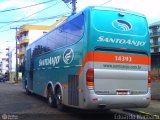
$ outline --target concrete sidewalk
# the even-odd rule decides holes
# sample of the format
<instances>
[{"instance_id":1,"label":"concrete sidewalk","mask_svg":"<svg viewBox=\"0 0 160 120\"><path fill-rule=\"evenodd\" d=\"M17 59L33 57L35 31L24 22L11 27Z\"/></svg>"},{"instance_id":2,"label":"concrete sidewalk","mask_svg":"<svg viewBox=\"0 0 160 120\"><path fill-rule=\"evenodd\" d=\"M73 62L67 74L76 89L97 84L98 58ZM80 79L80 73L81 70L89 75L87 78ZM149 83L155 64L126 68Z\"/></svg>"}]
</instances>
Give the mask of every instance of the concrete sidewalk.
<instances>
[{"instance_id":1,"label":"concrete sidewalk","mask_svg":"<svg viewBox=\"0 0 160 120\"><path fill-rule=\"evenodd\" d=\"M157 116L158 119L159 117L159 120L160 120L160 104L160 100L151 100L150 105L146 108L140 108L126 109L128 110L140 113L153 116Z\"/></svg>"}]
</instances>

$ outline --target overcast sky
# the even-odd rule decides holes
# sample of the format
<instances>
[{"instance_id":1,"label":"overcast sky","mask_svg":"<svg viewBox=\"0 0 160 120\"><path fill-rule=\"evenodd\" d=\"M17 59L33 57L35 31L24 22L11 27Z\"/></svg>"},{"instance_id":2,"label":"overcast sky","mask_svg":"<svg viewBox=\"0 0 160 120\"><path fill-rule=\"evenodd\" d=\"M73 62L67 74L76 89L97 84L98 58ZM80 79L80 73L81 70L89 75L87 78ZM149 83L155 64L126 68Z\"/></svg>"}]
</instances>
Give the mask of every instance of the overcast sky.
<instances>
[{"instance_id":1,"label":"overcast sky","mask_svg":"<svg viewBox=\"0 0 160 120\"><path fill-rule=\"evenodd\" d=\"M14 46L15 44L15 30L9 28L13 27L19 27L24 24L30 24L45 25L49 25L53 24L55 20L60 18L58 18L44 21L45 22L39 21L12 23L1 23L4 22L19 20L24 20L41 18L54 16L61 15L60 17L64 16L62 15L67 15L66 12L70 13L71 11L71 4L67 4L67 5L61 0L53 0L50 2L32 7L18 10L5 12L1 12L2 11L26 6L36 4L41 2L50 1L48 0L0 0L0 41L1 46L0 48L0 52L5 52L5 48L9 46ZM94 5L101 5L115 7L127 9L142 13L146 16L149 24L160 20L160 11L159 2L160 0L77 0L77 11L79 11L89 5L93 6Z\"/></svg>"}]
</instances>

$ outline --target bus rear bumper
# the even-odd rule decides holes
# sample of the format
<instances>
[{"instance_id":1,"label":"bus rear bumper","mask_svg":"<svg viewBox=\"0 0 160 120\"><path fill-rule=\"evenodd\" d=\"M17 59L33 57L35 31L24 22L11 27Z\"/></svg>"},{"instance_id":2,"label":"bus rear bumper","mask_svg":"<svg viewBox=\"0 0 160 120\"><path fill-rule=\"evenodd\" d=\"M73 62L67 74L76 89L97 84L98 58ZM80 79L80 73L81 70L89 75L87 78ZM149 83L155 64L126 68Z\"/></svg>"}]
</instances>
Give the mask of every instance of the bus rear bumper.
<instances>
[{"instance_id":1,"label":"bus rear bumper","mask_svg":"<svg viewBox=\"0 0 160 120\"><path fill-rule=\"evenodd\" d=\"M150 94L148 91L148 94L140 95L101 95L91 94L89 98L87 99L85 104L87 108L92 109L96 108L111 109L117 109L134 108L143 108L147 107L150 103Z\"/></svg>"}]
</instances>

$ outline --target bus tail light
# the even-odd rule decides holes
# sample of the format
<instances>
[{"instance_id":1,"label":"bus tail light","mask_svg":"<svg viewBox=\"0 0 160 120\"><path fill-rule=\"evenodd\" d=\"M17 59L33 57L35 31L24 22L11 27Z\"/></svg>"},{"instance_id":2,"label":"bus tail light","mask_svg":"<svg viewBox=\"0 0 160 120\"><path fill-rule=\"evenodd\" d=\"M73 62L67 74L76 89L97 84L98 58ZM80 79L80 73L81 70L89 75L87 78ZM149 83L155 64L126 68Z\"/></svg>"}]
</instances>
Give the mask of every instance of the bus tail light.
<instances>
[{"instance_id":1,"label":"bus tail light","mask_svg":"<svg viewBox=\"0 0 160 120\"><path fill-rule=\"evenodd\" d=\"M148 75L148 87L151 87L151 72L149 70Z\"/></svg>"},{"instance_id":2,"label":"bus tail light","mask_svg":"<svg viewBox=\"0 0 160 120\"><path fill-rule=\"evenodd\" d=\"M86 83L88 87L90 87L94 86L94 70L95 69L91 68L87 70L86 75Z\"/></svg>"}]
</instances>

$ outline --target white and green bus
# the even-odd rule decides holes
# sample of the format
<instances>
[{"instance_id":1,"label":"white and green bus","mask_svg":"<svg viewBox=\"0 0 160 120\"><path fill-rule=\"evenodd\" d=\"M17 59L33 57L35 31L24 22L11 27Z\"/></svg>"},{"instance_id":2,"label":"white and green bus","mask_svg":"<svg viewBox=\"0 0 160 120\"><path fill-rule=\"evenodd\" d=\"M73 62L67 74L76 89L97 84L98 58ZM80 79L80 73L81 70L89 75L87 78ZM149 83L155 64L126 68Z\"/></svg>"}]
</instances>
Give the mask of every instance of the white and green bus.
<instances>
[{"instance_id":1,"label":"white and green bus","mask_svg":"<svg viewBox=\"0 0 160 120\"><path fill-rule=\"evenodd\" d=\"M82 11L70 17L64 22L28 46L25 55L25 63L23 79L24 87L27 93L32 92L47 98L50 106L57 106L58 109L63 110L65 106L83 109L99 109L126 108L147 107L150 102L150 47L148 25L145 16L139 13L127 10L98 6L91 6L93 7L88 7Z\"/></svg>"}]
</instances>

